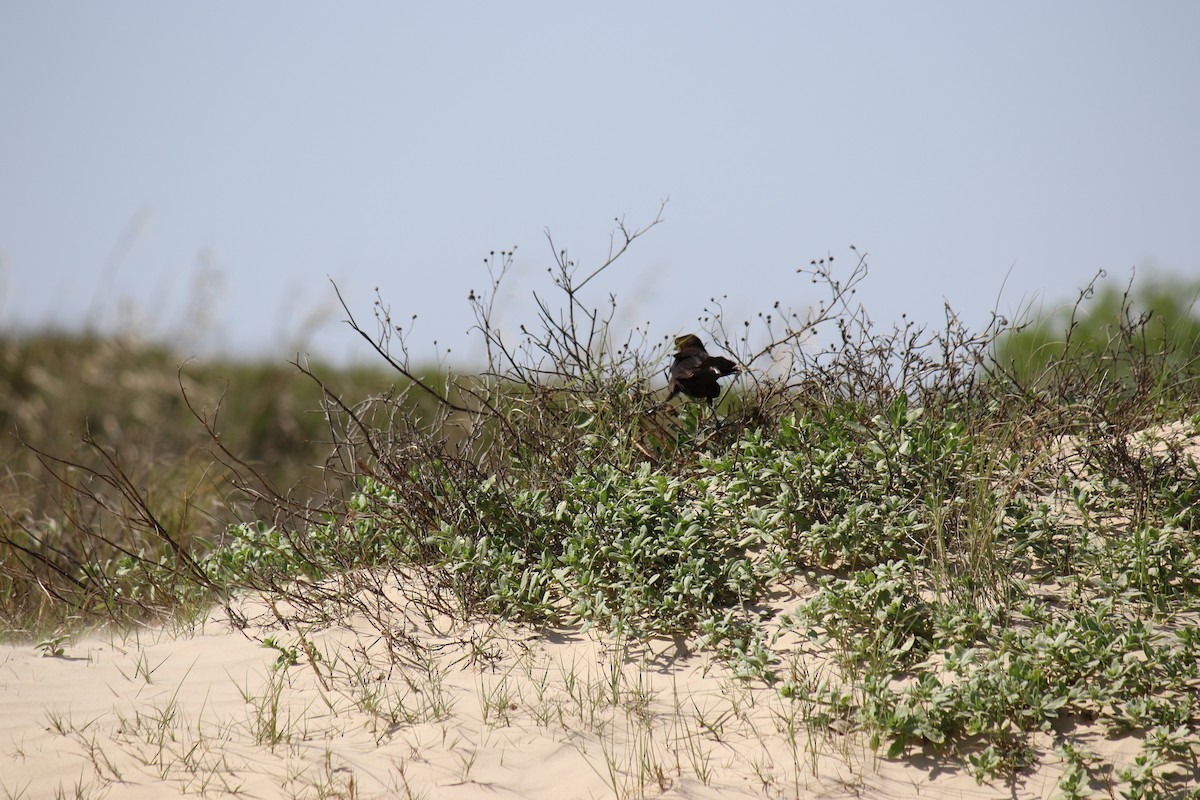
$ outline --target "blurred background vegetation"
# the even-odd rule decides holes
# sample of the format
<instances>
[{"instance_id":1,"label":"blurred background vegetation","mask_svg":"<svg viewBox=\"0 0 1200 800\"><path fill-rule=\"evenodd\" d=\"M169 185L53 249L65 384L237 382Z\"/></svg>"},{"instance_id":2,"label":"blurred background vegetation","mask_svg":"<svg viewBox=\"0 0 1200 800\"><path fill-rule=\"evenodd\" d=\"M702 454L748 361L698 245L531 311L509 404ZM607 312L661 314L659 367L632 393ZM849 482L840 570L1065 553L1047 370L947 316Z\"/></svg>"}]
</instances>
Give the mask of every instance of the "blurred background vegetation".
<instances>
[{"instance_id":1,"label":"blurred background vegetation","mask_svg":"<svg viewBox=\"0 0 1200 800\"><path fill-rule=\"evenodd\" d=\"M997 340L994 355L997 366L1023 387L1044 388L1060 377L1056 372L1066 366L1096 376L1097 380L1131 389L1139 382L1151 381L1162 387L1191 385L1200 375L1200 280L1161 276L1128 281L1125 285L1112 281L1083 288L1076 304L1060 303L1048 312L1031 313Z\"/></svg>"},{"instance_id":2,"label":"blurred background vegetation","mask_svg":"<svg viewBox=\"0 0 1200 800\"><path fill-rule=\"evenodd\" d=\"M72 566L85 563L105 564L122 554L159 550L165 545L125 526L118 472L149 500L154 517L188 550L204 551L231 523L269 513L233 483L219 444L255 469L276 488L303 503L328 490L323 467L333 448L320 383L285 361L185 360L167 347L133 337L49 332L0 337L0 636L35 629L48 602L66 587L82 590L86 581L74 585ZM351 369L309 365L350 407L371 396L399 391L398 377L382 369ZM88 602L78 591L68 602L85 621ZM30 575L43 575L44 582L29 581ZM46 619L51 629L63 621Z\"/></svg>"}]
</instances>

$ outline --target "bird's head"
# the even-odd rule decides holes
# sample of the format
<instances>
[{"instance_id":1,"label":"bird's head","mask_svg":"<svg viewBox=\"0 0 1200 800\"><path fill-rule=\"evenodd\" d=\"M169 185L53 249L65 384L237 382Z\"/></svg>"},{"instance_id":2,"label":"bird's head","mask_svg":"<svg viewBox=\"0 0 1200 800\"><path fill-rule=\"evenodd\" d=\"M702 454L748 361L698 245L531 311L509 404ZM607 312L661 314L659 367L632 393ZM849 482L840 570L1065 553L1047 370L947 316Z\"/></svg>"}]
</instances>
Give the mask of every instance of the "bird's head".
<instances>
[{"instance_id":1,"label":"bird's head","mask_svg":"<svg viewBox=\"0 0 1200 800\"><path fill-rule=\"evenodd\" d=\"M687 334L675 338L674 342L677 350L681 351L687 349L703 349L703 343L697 335L693 334Z\"/></svg>"}]
</instances>

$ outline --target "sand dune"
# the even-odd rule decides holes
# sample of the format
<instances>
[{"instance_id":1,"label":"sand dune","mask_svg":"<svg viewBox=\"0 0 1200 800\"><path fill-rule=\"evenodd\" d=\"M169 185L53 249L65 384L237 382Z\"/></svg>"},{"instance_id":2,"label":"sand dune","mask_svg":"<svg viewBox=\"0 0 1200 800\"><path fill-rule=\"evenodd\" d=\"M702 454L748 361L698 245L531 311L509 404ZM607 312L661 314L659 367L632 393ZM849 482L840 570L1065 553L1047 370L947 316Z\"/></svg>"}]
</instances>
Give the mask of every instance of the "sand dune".
<instances>
[{"instance_id":1,"label":"sand dune","mask_svg":"<svg viewBox=\"0 0 1200 800\"><path fill-rule=\"evenodd\" d=\"M190 630L149 629L70 642L58 658L29 645L0 647L0 797L48 797L551 798L1049 797L1058 777L1052 755L1042 770L1011 785L979 785L959 767L914 755L900 761L882 760L856 732L811 723L813 710L765 685L739 680L723 665L672 640L625 646L611 637L576 631L535 631L520 627L443 625L434 633L407 619L393 621L422 646L388 654L388 637L359 620L321 630L283 629L260 603L245 601L238 612L257 618L240 631L221 613ZM827 671L811 654L791 661L788 669L807 680L819 680Z\"/></svg>"}]
</instances>

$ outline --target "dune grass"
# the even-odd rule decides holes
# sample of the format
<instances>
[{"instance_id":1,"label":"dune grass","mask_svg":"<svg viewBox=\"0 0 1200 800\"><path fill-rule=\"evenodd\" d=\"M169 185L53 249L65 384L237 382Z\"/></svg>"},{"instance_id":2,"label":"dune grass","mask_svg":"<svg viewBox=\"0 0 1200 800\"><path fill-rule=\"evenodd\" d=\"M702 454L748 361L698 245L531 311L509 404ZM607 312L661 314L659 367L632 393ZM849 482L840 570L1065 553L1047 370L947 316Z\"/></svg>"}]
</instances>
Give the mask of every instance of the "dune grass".
<instances>
[{"instance_id":1,"label":"dune grass","mask_svg":"<svg viewBox=\"0 0 1200 800\"><path fill-rule=\"evenodd\" d=\"M375 325L348 320L380 358L379 372L223 364L176 365L170 352L118 340L53 336L1 341L6 465L0 533L0 618L7 633L46 637L82 624L162 616L185 620L210 607L251 591L278 599L283 617L319 626L350 618L374 620L394 663L429 664L428 652L388 624L385 609L418 604L432 618L503 619L545 627L598 628L635 641L669 636L716 653L744 680L772 687L800 729L858 731L889 758L922 752L963 764L983 781L1013 777L1052 756L1068 764L1058 794L1078 798L1102 786L1129 798L1200 793L1200 512L1198 363L1191 308L1165 327L1139 310L1135 293L1093 319L1085 291L1061 335L1054 320L1005 322L970 332L948 311L946 325L930 332L907 323L881 331L850 298L866 274L866 255L851 250L849 270L817 258L805 271L825 297L802 311L772 310L742 325L723 318L718 302L696 322L707 344L737 361L746 374L712 417L693 404L661 409L655 402L667 350L644 331L615 333L615 301L593 306L588 286L652 226L616 229L612 257L585 269L557 250L538 319L512 332L494 328L492 301L512 262L511 252L489 256L490 290L471 299L488 366L474 375L431 374L411 365L403 332L377 304ZM1142 741L1136 762L1117 768L1090 755L1077 733L1096 728ZM398 727L437 709L364 693L360 704ZM512 706L503 686L488 688L484 718L500 725ZM529 704L529 714L560 717L576 696ZM380 576L409 575L420 589L397 596ZM288 663L329 663L271 640ZM767 600L787 590L801 597L782 613L768 611ZM258 731L269 739L280 731L267 702ZM831 670L818 678L796 664L818 656ZM695 750L691 773L705 773L705 753ZM631 772L613 767L615 788ZM655 782L648 766L638 792Z\"/></svg>"}]
</instances>

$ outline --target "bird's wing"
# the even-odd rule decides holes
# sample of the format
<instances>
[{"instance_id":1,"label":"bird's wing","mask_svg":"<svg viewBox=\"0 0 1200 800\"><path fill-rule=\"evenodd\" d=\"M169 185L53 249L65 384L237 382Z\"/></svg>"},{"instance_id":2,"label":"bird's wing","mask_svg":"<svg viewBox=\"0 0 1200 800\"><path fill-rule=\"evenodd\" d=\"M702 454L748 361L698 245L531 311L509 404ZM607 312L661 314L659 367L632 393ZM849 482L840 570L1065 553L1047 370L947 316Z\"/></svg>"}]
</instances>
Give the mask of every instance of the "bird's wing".
<instances>
[{"instance_id":1,"label":"bird's wing","mask_svg":"<svg viewBox=\"0 0 1200 800\"><path fill-rule=\"evenodd\" d=\"M710 356L704 359L702 367L714 370L721 376L725 376L740 371L738 365L728 358L721 356Z\"/></svg>"},{"instance_id":2,"label":"bird's wing","mask_svg":"<svg viewBox=\"0 0 1200 800\"><path fill-rule=\"evenodd\" d=\"M672 378L676 380L680 380L684 381L689 380L703 374L711 374L711 370L701 364L688 367L683 367L676 370L672 370Z\"/></svg>"},{"instance_id":3,"label":"bird's wing","mask_svg":"<svg viewBox=\"0 0 1200 800\"><path fill-rule=\"evenodd\" d=\"M685 353L681 352L675 356L675 360L670 371L672 378L689 378L695 376L699 370L703 367L705 356L699 354Z\"/></svg>"}]
</instances>

